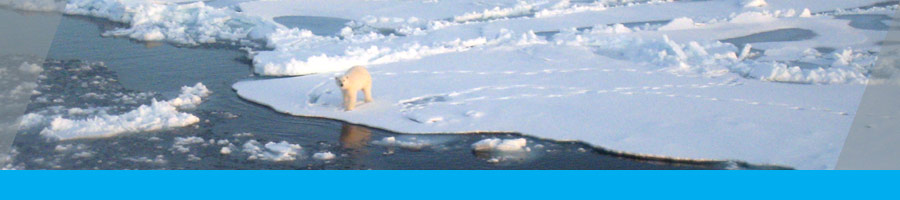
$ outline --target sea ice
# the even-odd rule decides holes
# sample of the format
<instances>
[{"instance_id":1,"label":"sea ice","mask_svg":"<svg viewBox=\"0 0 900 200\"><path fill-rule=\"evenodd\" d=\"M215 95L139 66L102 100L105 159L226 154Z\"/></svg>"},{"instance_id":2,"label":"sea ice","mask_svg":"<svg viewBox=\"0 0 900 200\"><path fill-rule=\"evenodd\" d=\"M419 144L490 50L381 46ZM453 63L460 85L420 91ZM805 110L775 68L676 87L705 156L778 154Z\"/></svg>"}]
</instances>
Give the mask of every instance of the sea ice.
<instances>
[{"instance_id":1,"label":"sea ice","mask_svg":"<svg viewBox=\"0 0 900 200\"><path fill-rule=\"evenodd\" d=\"M313 158L319 160L330 160L335 158L336 157L333 153L326 151L324 152L318 152L313 155Z\"/></svg>"},{"instance_id":2,"label":"sea ice","mask_svg":"<svg viewBox=\"0 0 900 200\"><path fill-rule=\"evenodd\" d=\"M475 151L498 151L507 152L524 151L528 141L524 138L510 139L488 138L488 139L481 140L471 145Z\"/></svg>"},{"instance_id":3,"label":"sea ice","mask_svg":"<svg viewBox=\"0 0 900 200\"><path fill-rule=\"evenodd\" d=\"M372 143L377 145L388 146L393 146L410 149L421 149L425 147L427 147L431 145L432 144L426 141L416 140L399 140L395 137L386 137L379 140L373 141Z\"/></svg>"},{"instance_id":4,"label":"sea ice","mask_svg":"<svg viewBox=\"0 0 900 200\"><path fill-rule=\"evenodd\" d=\"M279 162L284 161L292 161L297 159L298 155L300 155L302 148L300 145L295 144L291 144L285 141L282 141L278 143L273 142L269 142L264 145L255 140L250 140L243 145L243 152L250 154L247 160L263 160Z\"/></svg>"},{"instance_id":5,"label":"sea ice","mask_svg":"<svg viewBox=\"0 0 900 200\"><path fill-rule=\"evenodd\" d=\"M823 169L832 167L840 151L840 145L852 120L852 114L856 107L864 84L839 84L816 86L776 83L748 79L702 60L709 59L737 63L736 47L717 44L731 53L721 58L698 56L704 51L709 55L716 55L701 43L685 45L677 44L684 52L683 57L672 51L672 45L660 39L648 44L646 48L628 48L626 40L610 40L611 44L625 44L622 50L634 50L636 55L645 55L639 49L656 49L667 54L662 57L651 57L652 53L645 54L649 60L628 57L618 58L614 50L599 54L595 49L581 45L544 44L487 48L437 55L417 60L373 66L370 70L374 80L375 102L362 104L351 113L340 110L341 97L330 73L298 77L239 82L232 86L242 98L271 107L276 111L297 115L333 118L405 133L517 132L538 137L562 140L578 140L602 147L628 152L686 158L725 159L738 159L750 162L788 165L804 169ZM709 71L725 71L708 77L670 71L692 65L709 67ZM443 119L438 121L422 121L437 118ZM692 62L693 55L701 59Z\"/></svg>"},{"instance_id":6,"label":"sea ice","mask_svg":"<svg viewBox=\"0 0 900 200\"><path fill-rule=\"evenodd\" d=\"M154 101L149 105L143 105L131 111L118 115L110 115L105 113L82 120L73 120L60 117L54 118L50 123L49 127L44 128L40 133L45 136L61 140L86 138L107 137L123 133L132 132L149 131L187 126L199 122L199 118L191 114L178 111L179 108L189 107L193 107L202 102L201 99L209 95L209 91L202 83L198 83L194 86L190 87L186 86L182 88L182 93L175 99L168 101Z\"/></svg>"},{"instance_id":7,"label":"sea ice","mask_svg":"<svg viewBox=\"0 0 900 200\"><path fill-rule=\"evenodd\" d=\"M767 0L742 0L742 5L745 7L761 7L766 6L769 4L765 1Z\"/></svg>"},{"instance_id":8,"label":"sea ice","mask_svg":"<svg viewBox=\"0 0 900 200\"><path fill-rule=\"evenodd\" d=\"M230 147L223 147L220 149L220 153L224 155L227 155L232 153L232 151Z\"/></svg>"},{"instance_id":9,"label":"sea ice","mask_svg":"<svg viewBox=\"0 0 900 200\"><path fill-rule=\"evenodd\" d=\"M103 34L107 36L120 36L147 41L166 41L183 44L192 45L203 43L214 43L220 41L245 42L251 40L260 40L277 28L284 28L272 20L248 15L225 8L216 8L208 6L201 2L182 4L157 2L153 1L109 0L71 0L65 5L64 13L76 15L86 15L105 18L113 21L127 23L129 27L112 30Z\"/></svg>"},{"instance_id":10,"label":"sea ice","mask_svg":"<svg viewBox=\"0 0 900 200\"><path fill-rule=\"evenodd\" d=\"M189 137L176 137L174 143L172 147L172 149L181 153L185 153L190 152L190 149L189 145L198 144L204 143L206 141L204 139L199 137L193 136Z\"/></svg>"}]
</instances>

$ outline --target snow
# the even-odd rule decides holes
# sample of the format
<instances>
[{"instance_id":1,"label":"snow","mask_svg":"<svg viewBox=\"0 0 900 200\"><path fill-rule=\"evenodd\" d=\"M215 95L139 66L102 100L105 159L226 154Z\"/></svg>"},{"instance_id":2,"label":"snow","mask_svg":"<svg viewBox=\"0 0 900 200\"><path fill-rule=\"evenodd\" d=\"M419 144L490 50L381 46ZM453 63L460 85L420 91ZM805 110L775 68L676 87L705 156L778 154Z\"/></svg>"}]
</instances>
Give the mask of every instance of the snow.
<instances>
[{"instance_id":1,"label":"snow","mask_svg":"<svg viewBox=\"0 0 900 200\"><path fill-rule=\"evenodd\" d=\"M875 56L867 53L856 51L849 48L839 52L831 54L829 58L824 58L819 52L813 49L807 49L799 53L790 49L780 49L773 51L765 51L767 57L800 57L795 60L814 63L832 61L832 63L824 64L826 68L820 67L813 69L804 69L799 66L794 66L783 63L775 62L760 62L737 66L738 70L747 70L747 76L752 77L759 78L763 80L783 82L800 83L831 84L832 83L857 83L864 84L868 81L867 74L870 68L874 66Z\"/></svg>"},{"instance_id":2,"label":"snow","mask_svg":"<svg viewBox=\"0 0 900 200\"><path fill-rule=\"evenodd\" d=\"M472 15L490 16L499 17L503 13L494 10L509 10L514 7L526 5L534 5L543 1L528 0L524 1L516 0L498 0L486 2L456 1L371 1L349 0L309 1L276 0L272 1L253 1L241 3L240 7L244 12L268 18L301 14L309 16L317 16L353 19L371 18L375 21L387 22L398 21L408 22L410 18L415 18L419 21L425 21L451 18L455 16Z\"/></svg>"},{"instance_id":3,"label":"snow","mask_svg":"<svg viewBox=\"0 0 900 200\"><path fill-rule=\"evenodd\" d=\"M432 145L429 141L415 140L408 140L398 139L395 137L386 137L379 140L372 141L373 144L378 145L384 146L399 147L409 149L421 149Z\"/></svg>"},{"instance_id":4,"label":"snow","mask_svg":"<svg viewBox=\"0 0 900 200\"><path fill-rule=\"evenodd\" d=\"M479 16L474 18L491 21L458 23L458 20L445 21L435 20L425 27L408 33L414 36L400 37L380 36L352 37L342 40L332 37L316 36L302 30L278 30L269 37L268 45L275 49L271 51L260 51L253 59L256 73L273 76L288 76L341 71L352 65L373 65L410 60L440 54L466 51L473 47L502 43L501 38L509 38L509 35L497 36L501 34L516 33L525 34L531 31L550 31L573 27L595 26L599 23L609 23L626 18L633 21L647 21L671 19L676 16L673 11L681 8L697 10L698 18L705 21L727 19L730 26L740 26L744 24L766 25L779 17L797 16L795 8L770 11L751 11L741 12L741 9L730 4L690 2L671 5L647 4L643 10L630 6L612 7L601 12L578 12L549 16L511 18L506 21L484 16L505 10L528 10L515 8L530 7L533 11L536 4L519 4L506 9L493 9L462 15L456 15L454 19L467 18L472 15ZM687 29L700 25L691 17L678 17L658 30L667 31ZM731 35L750 34L759 29L737 29L729 27ZM677 38L682 42L701 40L696 38ZM596 16L592 13L616 13L613 15ZM635 13L654 13L649 15L631 17ZM614 33L631 32L619 27ZM572 5L559 4L566 8L574 8L580 5ZM377 21L368 20L367 25L379 24ZM546 11L560 8L552 7L539 9ZM710 36L710 34L694 34L694 36ZM398 31L407 30L408 28L397 28ZM403 26L418 26L413 23ZM514 13L502 16L516 16ZM711 6L722 9L710 9ZM352 17L348 15L334 17ZM482 34L473 34L479 30ZM833 36L824 39L835 39ZM711 13L707 10L716 11Z\"/></svg>"},{"instance_id":5,"label":"snow","mask_svg":"<svg viewBox=\"0 0 900 200\"><path fill-rule=\"evenodd\" d=\"M233 86L240 96L288 114L334 118L406 133L520 132L529 135L560 140L579 140L603 147L629 152L691 158L722 159L739 159L757 163L783 164L808 169L830 168L833 164L853 116L845 115L854 111L863 86L856 84L817 87L766 82L744 78L715 63L736 63L736 47L717 43L687 45L677 44L683 52L678 53L662 38L648 42L617 40L607 42L626 46L602 45L602 49L639 51L635 44L645 44L668 54L657 61L639 58L655 53L635 52L622 60L596 54L597 50L582 45L546 44L494 47L433 56L411 61L372 66L375 102L361 105L353 112L340 111L340 92L333 84L332 73L290 78L240 82ZM687 69L711 68L699 74L713 74L708 77L678 75L687 64ZM701 50L708 56L700 56Z\"/></svg>"},{"instance_id":6,"label":"snow","mask_svg":"<svg viewBox=\"0 0 900 200\"><path fill-rule=\"evenodd\" d=\"M806 17L811 17L812 15L810 10L808 9L804 9L799 16L801 17L808 18Z\"/></svg>"},{"instance_id":7,"label":"snow","mask_svg":"<svg viewBox=\"0 0 900 200\"><path fill-rule=\"evenodd\" d=\"M191 108L197 106L203 98L209 95L209 91L202 83L198 83L190 87L186 86L182 88L182 92L178 97L168 101L158 101L154 100L150 105L142 105L131 111L118 115L111 115L104 113L82 120L73 120L64 118L57 116L51 121L49 127L44 128L40 133L45 136L61 140L104 137L110 137L123 133L149 131L182 127L199 122L200 119L192 114L181 112L177 109ZM35 117L26 115L26 119Z\"/></svg>"},{"instance_id":8,"label":"snow","mask_svg":"<svg viewBox=\"0 0 900 200\"><path fill-rule=\"evenodd\" d=\"M746 23L760 23L767 22L775 20L775 17L766 13L760 12L743 12L745 13L741 13L736 16L731 18L729 22L737 24Z\"/></svg>"},{"instance_id":9,"label":"snow","mask_svg":"<svg viewBox=\"0 0 900 200\"><path fill-rule=\"evenodd\" d=\"M696 25L694 21L690 18L684 17L680 18L678 18L674 19L670 22L664 26L658 28L658 30L663 31L675 30L688 29L696 27Z\"/></svg>"},{"instance_id":10,"label":"snow","mask_svg":"<svg viewBox=\"0 0 900 200\"><path fill-rule=\"evenodd\" d=\"M34 63L24 62L19 66L19 70L23 72L26 72L32 74L40 74L42 71L43 73L43 68L39 65Z\"/></svg>"},{"instance_id":11,"label":"snow","mask_svg":"<svg viewBox=\"0 0 900 200\"><path fill-rule=\"evenodd\" d=\"M86 145L82 144L69 144L61 145L61 144L55 146L54 151L62 152L74 150L84 150L88 147Z\"/></svg>"},{"instance_id":12,"label":"snow","mask_svg":"<svg viewBox=\"0 0 900 200\"><path fill-rule=\"evenodd\" d=\"M112 0L80 0L68 2L65 13L97 16L128 23L130 27L106 32L111 36L125 36L141 40L165 40L186 44L210 43L218 40L239 41L265 39L273 51L262 51L254 57L255 72L262 75L285 76L341 71L352 65L369 65L403 61L432 55L464 51L489 39L503 30L495 27L503 27L513 32L524 33L530 29L536 31L558 30L563 28L589 26L621 20L646 21L676 19L659 30L673 30L689 28L694 20L681 16L687 12L704 20L721 18L738 13L731 21L737 23L760 23L772 18L764 13L750 12L730 1L716 2L635 2L601 1L588 4L565 1L499 1L491 3L445 2L344 1L340 2L298 1L248 1L240 4L241 12L207 6L202 2L186 4ZM354 19L366 26L391 28L404 33L426 36L411 39L373 35L369 32L361 32L348 39L316 36L304 30L286 28L272 21L273 17L297 14ZM809 10L802 6L811 6L818 11L840 8L851 8L870 5L879 1L868 1L813 3L805 0L803 4L786 1L741 0L741 5L754 7L771 4L772 11ZM481 28L487 34L466 36L458 31L470 32ZM455 33L456 37L435 33L446 29ZM350 34L359 30L347 29ZM644 16L633 16L636 12Z\"/></svg>"},{"instance_id":13,"label":"snow","mask_svg":"<svg viewBox=\"0 0 900 200\"><path fill-rule=\"evenodd\" d=\"M282 38L282 32L276 32L270 40L279 40L273 43L283 44L278 46L275 51L263 51L254 56L255 73L266 75L282 76L291 75L303 75L317 73L343 71L354 65L360 65L390 63L418 59L429 56L449 53L466 51L478 46L491 46L509 43L529 43L540 42L532 31L519 36L509 32L502 33L492 38L479 37L466 40L458 39L431 45L424 45L417 42L407 43L390 42L384 47L374 46L356 45L357 41L351 41L348 48L344 51L343 55L331 56L324 54L310 56L304 60L297 60L296 54L310 51L299 47L290 46L286 47L283 45L298 45L313 41L326 41L330 39L310 39L305 37L323 38L319 36L312 36L308 34L296 39L288 38ZM286 33L283 37L291 37L297 34ZM340 45L347 42L324 42ZM400 40L409 40L413 38L397 39ZM293 29L289 32L297 32L297 29ZM298 42L290 41L286 40L295 40Z\"/></svg>"},{"instance_id":14,"label":"snow","mask_svg":"<svg viewBox=\"0 0 900 200\"><path fill-rule=\"evenodd\" d=\"M24 169L24 166L18 165L14 165L14 158L17 156L18 152L16 148L12 147L10 152L6 153L0 153L0 170L20 170Z\"/></svg>"},{"instance_id":15,"label":"snow","mask_svg":"<svg viewBox=\"0 0 900 200\"><path fill-rule=\"evenodd\" d=\"M176 137L173 145L172 148L173 149L181 153L185 153L190 152L189 144L190 145L197 144L201 144L205 142L206 141L202 138L194 136L189 136L191 137Z\"/></svg>"},{"instance_id":16,"label":"snow","mask_svg":"<svg viewBox=\"0 0 900 200\"><path fill-rule=\"evenodd\" d=\"M0 111L5 114L1 117L4 121L9 120L9 123L2 123L2 129L11 129L10 132L1 134L5 136L14 136L17 125L33 123L33 119L28 116L24 116L18 117L16 113L21 114L27 106L28 101L35 92L38 85L35 81L36 77L40 75L42 69L39 64L35 64L32 58L16 56L1 56L0 61L0 102L4 102L0 106ZM16 123L16 117L21 120Z\"/></svg>"},{"instance_id":17,"label":"snow","mask_svg":"<svg viewBox=\"0 0 900 200\"><path fill-rule=\"evenodd\" d=\"M65 6L64 13L76 15L86 15L98 17L129 24L129 27L112 30L104 33L105 36L127 37L147 41L167 41L181 44L194 45L205 43L213 43L221 41L244 42L251 40L260 40L275 29L282 27L271 20L253 16L249 16L226 8L216 8L207 6L202 2L179 4L172 2L120 0L71 0Z\"/></svg>"},{"instance_id":18,"label":"snow","mask_svg":"<svg viewBox=\"0 0 900 200\"><path fill-rule=\"evenodd\" d=\"M150 158L142 156L140 157L128 157L122 159L126 160L141 163L161 164L165 164L168 162L163 155L158 155L154 158Z\"/></svg>"},{"instance_id":19,"label":"snow","mask_svg":"<svg viewBox=\"0 0 900 200\"><path fill-rule=\"evenodd\" d=\"M331 160L335 158L336 156L332 153L327 151L325 152L318 152L314 154L313 153L313 158L319 160Z\"/></svg>"},{"instance_id":20,"label":"snow","mask_svg":"<svg viewBox=\"0 0 900 200\"><path fill-rule=\"evenodd\" d=\"M255 140L250 140L243 145L243 152L250 154L247 160L260 160L280 162L285 161L291 161L296 160L301 153L302 147L297 144L293 144L283 141L277 143L273 142L269 142L264 145Z\"/></svg>"},{"instance_id":21,"label":"snow","mask_svg":"<svg viewBox=\"0 0 900 200\"><path fill-rule=\"evenodd\" d=\"M742 0L742 3L743 7L763 7L768 5L768 3L764 0Z\"/></svg>"},{"instance_id":22,"label":"snow","mask_svg":"<svg viewBox=\"0 0 900 200\"><path fill-rule=\"evenodd\" d=\"M177 97L169 101L171 105L180 108L184 108L189 109L193 108L202 103L202 98L210 95L211 93L202 83L198 83L192 87L185 86L181 88L181 94Z\"/></svg>"},{"instance_id":23,"label":"snow","mask_svg":"<svg viewBox=\"0 0 900 200\"><path fill-rule=\"evenodd\" d=\"M496 151L507 152L526 151L527 142L526 138L508 139L490 138L488 139L481 140L471 145L475 151Z\"/></svg>"},{"instance_id":24,"label":"snow","mask_svg":"<svg viewBox=\"0 0 900 200\"><path fill-rule=\"evenodd\" d=\"M487 20L515 16L519 16L531 14L534 7L533 5L522 2L514 7L505 8L495 7L492 9L486 9L480 12L472 12L457 16L452 17L454 22L465 22L479 20Z\"/></svg>"},{"instance_id":25,"label":"snow","mask_svg":"<svg viewBox=\"0 0 900 200\"><path fill-rule=\"evenodd\" d=\"M90 151L86 151L84 152L78 152L73 154L72 156L75 158L86 158L93 157L94 153Z\"/></svg>"}]
</instances>

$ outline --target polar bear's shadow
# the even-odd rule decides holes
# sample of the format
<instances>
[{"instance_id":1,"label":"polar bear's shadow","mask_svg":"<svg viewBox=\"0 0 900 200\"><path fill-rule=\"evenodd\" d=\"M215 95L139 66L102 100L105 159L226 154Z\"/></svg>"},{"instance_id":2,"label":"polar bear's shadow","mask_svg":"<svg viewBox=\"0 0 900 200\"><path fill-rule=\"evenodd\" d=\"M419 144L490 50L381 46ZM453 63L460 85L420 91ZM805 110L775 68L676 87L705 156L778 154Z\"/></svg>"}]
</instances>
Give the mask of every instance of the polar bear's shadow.
<instances>
[{"instance_id":1,"label":"polar bear's shadow","mask_svg":"<svg viewBox=\"0 0 900 200\"><path fill-rule=\"evenodd\" d=\"M337 110L343 110L343 95L341 91L332 81L328 81L315 87L309 91L308 96L307 104L312 107L318 107L329 108ZM356 105L359 106L364 104L364 95L361 95L362 91L356 91L360 93L357 97Z\"/></svg>"}]
</instances>

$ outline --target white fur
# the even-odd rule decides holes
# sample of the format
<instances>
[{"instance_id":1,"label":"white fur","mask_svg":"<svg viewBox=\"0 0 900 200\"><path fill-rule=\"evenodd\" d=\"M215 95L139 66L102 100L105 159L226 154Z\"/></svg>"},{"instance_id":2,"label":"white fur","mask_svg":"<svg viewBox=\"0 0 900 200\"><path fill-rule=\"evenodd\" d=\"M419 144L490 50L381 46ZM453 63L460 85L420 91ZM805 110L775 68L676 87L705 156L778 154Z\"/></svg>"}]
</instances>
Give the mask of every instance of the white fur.
<instances>
[{"instance_id":1,"label":"white fur","mask_svg":"<svg viewBox=\"0 0 900 200\"><path fill-rule=\"evenodd\" d=\"M358 91L362 90L364 94L366 103L374 101L371 95L372 81L370 74L364 66L354 66L347 71L344 76L335 77L337 85L341 89L343 96L343 104L346 110L349 111L354 110Z\"/></svg>"}]
</instances>

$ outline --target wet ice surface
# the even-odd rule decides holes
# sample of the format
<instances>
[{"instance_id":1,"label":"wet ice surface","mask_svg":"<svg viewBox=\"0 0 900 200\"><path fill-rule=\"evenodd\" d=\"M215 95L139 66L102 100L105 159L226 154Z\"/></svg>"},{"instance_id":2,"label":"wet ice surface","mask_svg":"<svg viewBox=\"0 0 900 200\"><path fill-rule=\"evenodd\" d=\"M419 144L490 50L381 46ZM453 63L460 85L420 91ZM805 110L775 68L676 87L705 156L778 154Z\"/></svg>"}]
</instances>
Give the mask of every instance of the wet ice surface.
<instances>
[{"instance_id":1,"label":"wet ice surface","mask_svg":"<svg viewBox=\"0 0 900 200\"><path fill-rule=\"evenodd\" d=\"M795 28L788 28L786 29L781 29L770 31L763 32L735 38L723 39L722 42L731 43L738 47L742 47L749 43L773 42L794 41L798 41L810 39L816 36L816 33L810 30Z\"/></svg>"},{"instance_id":2,"label":"wet ice surface","mask_svg":"<svg viewBox=\"0 0 900 200\"><path fill-rule=\"evenodd\" d=\"M634 22L620 23L621 25L630 29L643 30L647 30L656 29L671 22L671 20L657 20L655 21L648 21ZM552 39L557 34L561 32L557 30L555 31L545 31L535 32L536 35L544 37L548 39ZM575 29L578 31L592 30L595 27L580 27ZM608 26L613 26L617 24L605 24Z\"/></svg>"},{"instance_id":3,"label":"wet ice surface","mask_svg":"<svg viewBox=\"0 0 900 200\"><path fill-rule=\"evenodd\" d=\"M382 130L352 125L333 120L288 116L238 98L231 89L232 84L241 80L262 78L253 75L243 52L233 48L210 47L180 48L160 43L139 43L121 38L101 38L99 32L117 25L96 19L67 17L62 22L50 53L51 62L44 66L46 78L38 85L42 94L32 97L36 102L29 106L29 112L57 112L53 108L67 108L58 113L72 118L87 117L93 112L119 113L147 103L151 98L166 99L176 96L181 86L202 82L214 93L194 110L186 111L199 117L202 122L186 127L147 132L132 132L106 138L66 140L60 141L46 138L37 133L44 127L39 125L22 130L15 142L14 167L28 169L718 169L757 168L737 162L703 162L648 159L592 148L586 144L574 142L554 142L513 134L419 135L401 135ZM525 138L530 151L520 152L473 151L471 145L487 138L517 139ZM335 159L314 159L314 153L331 152ZM79 108L82 112L70 112L71 108Z\"/></svg>"},{"instance_id":4,"label":"wet ice surface","mask_svg":"<svg viewBox=\"0 0 900 200\"><path fill-rule=\"evenodd\" d=\"M344 19L327 17L305 16L284 16L280 17L275 17L274 21L281 24L291 28L295 28L306 29L311 30L314 34L319 35L336 35L340 32L342 28L346 27L346 23L350 22L350 20Z\"/></svg>"},{"instance_id":5,"label":"wet ice surface","mask_svg":"<svg viewBox=\"0 0 900 200\"><path fill-rule=\"evenodd\" d=\"M889 16L880 14L857 14L853 15L846 15L836 16L835 18L839 19L843 19L850 20L850 26L858 29L869 30L888 30L889 26L885 23L893 18Z\"/></svg>"}]
</instances>

